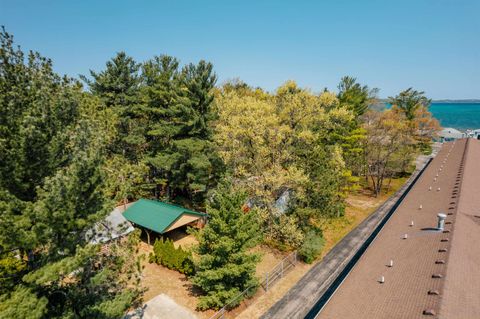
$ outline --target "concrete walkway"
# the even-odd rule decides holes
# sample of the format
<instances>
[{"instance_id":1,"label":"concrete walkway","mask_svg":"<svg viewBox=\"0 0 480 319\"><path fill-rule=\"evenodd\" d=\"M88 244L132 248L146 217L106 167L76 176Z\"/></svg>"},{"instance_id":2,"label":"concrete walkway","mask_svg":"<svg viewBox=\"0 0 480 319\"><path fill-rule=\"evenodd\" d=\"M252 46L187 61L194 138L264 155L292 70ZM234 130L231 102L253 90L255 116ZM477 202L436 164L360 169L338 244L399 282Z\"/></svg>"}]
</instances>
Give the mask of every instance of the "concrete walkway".
<instances>
[{"instance_id":1,"label":"concrete walkway","mask_svg":"<svg viewBox=\"0 0 480 319\"><path fill-rule=\"evenodd\" d=\"M124 317L124 319L168 319L172 318L179 319L197 319L197 317L185 308L179 305L171 298L164 294L161 294L150 300L142 307L137 309L131 313Z\"/></svg>"},{"instance_id":2,"label":"concrete walkway","mask_svg":"<svg viewBox=\"0 0 480 319\"><path fill-rule=\"evenodd\" d=\"M308 315L310 310L314 308L320 298L324 295L361 248L390 212L392 208L403 196L422 171L429 159L424 159L423 164L417 165L417 169L407 182L391 197L371 215L346 236L317 264L293 287L288 291L286 295L264 314L261 318L265 319L298 318L304 318Z\"/></svg>"}]
</instances>

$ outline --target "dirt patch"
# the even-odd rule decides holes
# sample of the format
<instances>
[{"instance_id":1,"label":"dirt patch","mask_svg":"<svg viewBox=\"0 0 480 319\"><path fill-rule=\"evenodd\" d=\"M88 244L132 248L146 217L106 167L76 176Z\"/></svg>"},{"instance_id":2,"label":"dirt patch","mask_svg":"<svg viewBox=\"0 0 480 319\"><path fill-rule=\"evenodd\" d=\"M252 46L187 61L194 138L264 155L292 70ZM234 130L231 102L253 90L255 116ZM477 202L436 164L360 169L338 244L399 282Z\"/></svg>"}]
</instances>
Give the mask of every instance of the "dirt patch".
<instances>
[{"instance_id":1,"label":"dirt patch","mask_svg":"<svg viewBox=\"0 0 480 319\"><path fill-rule=\"evenodd\" d=\"M170 231L166 237L171 239L174 241L174 245L177 249L180 245L183 248L190 248L198 244L198 242L194 236L186 233L186 231L182 228L181 228Z\"/></svg>"},{"instance_id":2,"label":"dirt patch","mask_svg":"<svg viewBox=\"0 0 480 319\"><path fill-rule=\"evenodd\" d=\"M289 253L278 251L280 250L273 249L267 246L262 245L254 247L249 251L259 254L261 258L261 261L257 265L256 269L256 273L257 277L261 280L265 277L265 273L273 269L277 264L281 262L281 260Z\"/></svg>"},{"instance_id":3,"label":"dirt patch","mask_svg":"<svg viewBox=\"0 0 480 319\"><path fill-rule=\"evenodd\" d=\"M201 312L196 310L197 301L198 301L195 291L185 275L157 264L148 262L148 257L142 263L143 267L141 284L143 288L147 289L144 295L144 301L148 301L161 294L165 294L172 299L179 305L184 307L194 314L199 318L209 318L216 312L212 311ZM141 242L139 249L139 251L147 256L154 249L144 242Z\"/></svg>"}]
</instances>

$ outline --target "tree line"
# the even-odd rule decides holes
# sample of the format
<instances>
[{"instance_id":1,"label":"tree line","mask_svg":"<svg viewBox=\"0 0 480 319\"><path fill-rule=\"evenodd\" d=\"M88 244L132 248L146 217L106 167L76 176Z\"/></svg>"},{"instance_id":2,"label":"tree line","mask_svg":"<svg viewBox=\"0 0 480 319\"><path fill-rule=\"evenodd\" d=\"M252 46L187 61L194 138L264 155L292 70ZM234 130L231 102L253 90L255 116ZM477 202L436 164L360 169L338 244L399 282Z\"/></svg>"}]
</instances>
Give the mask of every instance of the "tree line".
<instances>
[{"instance_id":1,"label":"tree line","mask_svg":"<svg viewBox=\"0 0 480 319\"><path fill-rule=\"evenodd\" d=\"M140 261L134 258L139 240L138 231L121 241L110 243L108 251L88 242L85 233L106 216L117 203L147 197L176 203L207 212L209 221L204 229L193 231L200 242L194 253L191 281L204 293L199 302L199 309L219 308L239 292L256 285L255 266L259 258L248 249L260 242L285 250L298 249L305 261L312 262L321 252L323 245L321 221L344 214L346 194L368 184L378 196L386 179L409 173L415 155L429 152L432 138L438 129L438 123L428 111L429 100L421 93L410 88L389 99L391 107L380 112L370 108L377 100L378 90L360 84L352 77L342 78L336 92L325 90L317 94L289 80L273 92L252 87L238 79L219 85L211 63L202 61L181 66L177 58L161 55L140 63L122 51L107 62L104 69L76 79L53 72L52 61L36 52L25 53L14 44L13 36L2 29L0 39L0 318L118 318L141 302Z\"/></svg>"}]
</instances>

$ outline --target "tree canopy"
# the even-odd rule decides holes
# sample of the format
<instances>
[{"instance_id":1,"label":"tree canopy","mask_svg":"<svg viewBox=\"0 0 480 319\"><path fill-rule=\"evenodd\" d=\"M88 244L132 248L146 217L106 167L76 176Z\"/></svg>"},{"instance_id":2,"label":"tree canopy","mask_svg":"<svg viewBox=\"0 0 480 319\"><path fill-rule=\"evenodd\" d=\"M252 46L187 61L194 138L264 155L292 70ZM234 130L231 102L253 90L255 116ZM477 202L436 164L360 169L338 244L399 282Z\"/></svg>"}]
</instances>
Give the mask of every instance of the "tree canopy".
<instances>
[{"instance_id":1,"label":"tree canopy","mask_svg":"<svg viewBox=\"0 0 480 319\"><path fill-rule=\"evenodd\" d=\"M0 291L0 318L65 318L69 317L86 318L117 318L139 298L139 292L129 279L136 270L124 254L131 246L125 245L123 254L113 248L109 254L102 253L98 247L87 243L83 233L104 217L113 205L104 192L105 178L102 168L105 161L106 147L113 135L111 111L103 109L97 99L82 91L81 86L74 80L59 76L53 72L51 61L32 51L26 58L20 48L14 48L13 37L3 30L0 34L0 154L1 167L0 172L0 275L3 281Z\"/></svg>"},{"instance_id":2,"label":"tree canopy","mask_svg":"<svg viewBox=\"0 0 480 319\"><path fill-rule=\"evenodd\" d=\"M417 91L412 88L409 88L399 93L396 97L389 97L389 103L401 110L405 114L406 118L410 121L414 120L416 111L423 107L428 108L431 102L432 101L425 96L423 91Z\"/></svg>"},{"instance_id":3,"label":"tree canopy","mask_svg":"<svg viewBox=\"0 0 480 319\"><path fill-rule=\"evenodd\" d=\"M387 179L410 173L415 155L429 152L439 125L428 110L430 100L421 92L410 88L389 99L392 108L380 111L371 109L379 93L349 76L341 78L337 93L327 90L317 93L288 81L272 92L251 86L238 79L219 85L212 64L202 60L182 65L174 56L159 55L140 63L120 51L100 70L81 77L86 87L76 79L54 73L52 61L36 52L26 53L14 45L13 37L2 28L0 39L0 318L119 318L141 302L142 291L139 285L141 266L138 256L139 232L103 245L90 243L85 235L104 219L120 201L134 201L143 197L163 200L208 212L208 222L205 228L194 231L199 243L194 253L174 248L172 241L158 241L152 260L185 273L202 294L197 305L199 309L220 308L248 287L248 298L257 288L256 265L260 258L248 250L259 242L284 250L297 250L305 262L313 262L321 253L324 243L322 222L343 216L347 205L345 196L362 186L380 194Z\"/></svg>"}]
</instances>

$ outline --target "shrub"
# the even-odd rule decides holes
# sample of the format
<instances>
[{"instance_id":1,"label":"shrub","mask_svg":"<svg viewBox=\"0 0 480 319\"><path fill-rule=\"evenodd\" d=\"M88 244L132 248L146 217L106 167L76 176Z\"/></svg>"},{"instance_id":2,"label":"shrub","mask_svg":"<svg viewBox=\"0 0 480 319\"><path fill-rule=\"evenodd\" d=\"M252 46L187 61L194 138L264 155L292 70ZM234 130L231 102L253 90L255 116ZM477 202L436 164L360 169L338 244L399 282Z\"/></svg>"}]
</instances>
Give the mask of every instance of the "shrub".
<instances>
[{"instance_id":1,"label":"shrub","mask_svg":"<svg viewBox=\"0 0 480 319\"><path fill-rule=\"evenodd\" d=\"M191 252L183 249L181 246L179 248L175 248L172 240L169 239L163 240L163 238L155 241L153 249L154 252L149 255L149 261L157 263L162 265L170 269L176 270L180 272L187 275L193 275L194 271L194 266Z\"/></svg>"},{"instance_id":2,"label":"shrub","mask_svg":"<svg viewBox=\"0 0 480 319\"><path fill-rule=\"evenodd\" d=\"M305 262L310 264L320 255L323 249L325 241L321 233L311 230L306 233L304 242L303 243L299 250L299 254L303 260Z\"/></svg>"}]
</instances>

